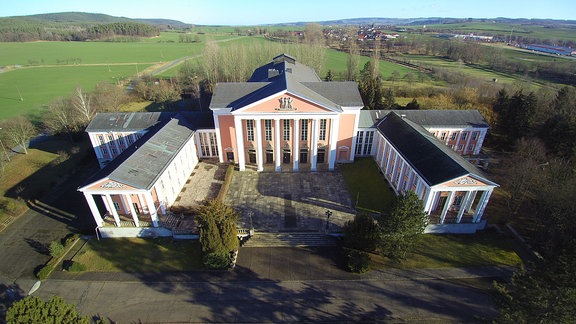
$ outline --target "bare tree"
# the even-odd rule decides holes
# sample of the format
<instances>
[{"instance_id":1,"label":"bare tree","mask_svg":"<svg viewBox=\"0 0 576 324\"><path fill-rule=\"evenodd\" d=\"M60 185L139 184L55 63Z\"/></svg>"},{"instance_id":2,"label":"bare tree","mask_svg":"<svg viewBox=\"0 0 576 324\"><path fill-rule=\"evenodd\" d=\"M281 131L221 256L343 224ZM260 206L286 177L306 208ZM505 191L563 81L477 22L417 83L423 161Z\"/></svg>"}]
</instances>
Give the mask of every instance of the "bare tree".
<instances>
[{"instance_id":1,"label":"bare tree","mask_svg":"<svg viewBox=\"0 0 576 324\"><path fill-rule=\"evenodd\" d=\"M320 24L316 23L310 23L306 25L304 33L305 35L305 39L308 44L315 45L322 45L323 43L324 36L323 35L322 27Z\"/></svg>"},{"instance_id":2,"label":"bare tree","mask_svg":"<svg viewBox=\"0 0 576 324\"><path fill-rule=\"evenodd\" d=\"M43 123L44 127L54 134L66 134L70 136L74 133L79 131L81 127L77 118L77 115L70 98L59 98L52 102L48 107L43 118Z\"/></svg>"},{"instance_id":3,"label":"bare tree","mask_svg":"<svg viewBox=\"0 0 576 324\"><path fill-rule=\"evenodd\" d=\"M6 139L6 145L12 148L21 148L26 155L28 152L27 148L30 138L36 134L36 129L32 123L26 118L22 116L18 116L10 120L4 121L0 127L2 129L3 139Z\"/></svg>"},{"instance_id":4,"label":"bare tree","mask_svg":"<svg viewBox=\"0 0 576 324\"><path fill-rule=\"evenodd\" d=\"M120 106L125 103L127 95L122 87L105 82L102 82L97 84L93 93L92 94L95 107L96 111L109 111L114 112L118 111Z\"/></svg>"},{"instance_id":5,"label":"bare tree","mask_svg":"<svg viewBox=\"0 0 576 324\"><path fill-rule=\"evenodd\" d=\"M359 63L358 46L356 42L356 35L350 31L351 35L349 37L350 39L349 52L347 64L347 80L352 81L356 79L356 75L359 68Z\"/></svg>"},{"instance_id":6,"label":"bare tree","mask_svg":"<svg viewBox=\"0 0 576 324\"><path fill-rule=\"evenodd\" d=\"M79 122L84 125L88 125L96 113L95 109L91 104L91 96L83 91L80 87L76 88L76 89L72 98L72 104L78 115Z\"/></svg>"}]
</instances>

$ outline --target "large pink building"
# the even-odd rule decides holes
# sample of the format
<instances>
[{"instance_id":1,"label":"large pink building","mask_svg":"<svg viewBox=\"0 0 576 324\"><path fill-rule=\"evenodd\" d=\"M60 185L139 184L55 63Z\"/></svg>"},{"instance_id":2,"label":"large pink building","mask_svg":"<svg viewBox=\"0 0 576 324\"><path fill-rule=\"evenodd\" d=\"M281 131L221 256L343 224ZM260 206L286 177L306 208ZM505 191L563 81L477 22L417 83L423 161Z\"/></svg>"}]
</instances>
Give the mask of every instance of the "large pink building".
<instances>
[{"instance_id":1,"label":"large pink building","mask_svg":"<svg viewBox=\"0 0 576 324\"><path fill-rule=\"evenodd\" d=\"M217 84L211 101L209 121L194 113L122 113L98 114L86 129L102 169L78 190L83 191L98 227L125 227L137 229L124 236L144 235L142 229L155 230L157 235L169 235L159 218L167 213L200 158L217 158L222 163L235 162L240 170L309 172L334 170L337 163L353 163L355 156L372 156L393 189L399 194L412 190L422 199L425 211L431 216L427 232L473 232L484 227L483 213L493 190L497 185L486 178L480 170L465 160L479 155L489 125L477 111L362 111L363 105L356 82L323 82L311 68L301 64L284 53L256 70L247 82ZM104 208L98 208L95 198L102 199ZM122 221L120 216L128 217L131 221Z\"/></svg>"}]
</instances>

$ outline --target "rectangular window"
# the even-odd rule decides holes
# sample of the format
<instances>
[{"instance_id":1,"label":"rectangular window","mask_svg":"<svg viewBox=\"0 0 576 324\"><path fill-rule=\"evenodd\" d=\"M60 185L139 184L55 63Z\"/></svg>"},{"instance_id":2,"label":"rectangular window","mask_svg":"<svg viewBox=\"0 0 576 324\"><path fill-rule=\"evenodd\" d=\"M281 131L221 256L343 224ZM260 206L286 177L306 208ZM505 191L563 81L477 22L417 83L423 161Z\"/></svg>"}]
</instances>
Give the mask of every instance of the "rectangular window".
<instances>
[{"instance_id":1,"label":"rectangular window","mask_svg":"<svg viewBox=\"0 0 576 324\"><path fill-rule=\"evenodd\" d=\"M326 139L326 130L327 120L325 119L321 119L320 122L319 139L321 141L325 141Z\"/></svg>"},{"instance_id":2,"label":"rectangular window","mask_svg":"<svg viewBox=\"0 0 576 324\"><path fill-rule=\"evenodd\" d=\"M373 138L374 132L367 132L367 134L364 145L364 150L363 155L369 155L371 154Z\"/></svg>"},{"instance_id":3,"label":"rectangular window","mask_svg":"<svg viewBox=\"0 0 576 324\"><path fill-rule=\"evenodd\" d=\"M458 133L452 133L451 136L451 140L456 140Z\"/></svg>"},{"instance_id":4,"label":"rectangular window","mask_svg":"<svg viewBox=\"0 0 576 324\"><path fill-rule=\"evenodd\" d=\"M477 140L479 135L479 132L473 132L472 135L472 140Z\"/></svg>"},{"instance_id":5,"label":"rectangular window","mask_svg":"<svg viewBox=\"0 0 576 324\"><path fill-rule=\"evenodd\" d=\"M459 145L458 146L458 151L462 151L463 149L463 145L461 144Z\"/></svg>"},{"instance_id":6,"label":"rectangular window","mask_svg":"<svg viewBox=\"0 0 576 324\"><path fill-rule=\"evenodd\" d=\"M111 142L115 139L113 137L110 133L108 136L108 140Z\"/></svg>"},{"instance_id":7,"label":"rectangular window","mask_svg":"<svg viewBox=\"0 0 576 324\"><path fill-rule=\"evenodd\" d=\"M283 139L286 141L290 140L290 120L285 119L284 121L283 119Z\"/></svg>"},{"instance_id":8,"label":"rectangular window","mask_svg":"<svg viewBox=\"0 0 576 324\"><path fill-rule=\"evenodd\" d=\"M103 145L105 143L104 140L104 139L102 135L98 135L98 139L100 144Z\"/></svg>"},{"instance_id":9,"label":"rectangular window","mask_svg":"<svg viewBox=\"0 0 576 324\"><path fill-rule=\"evenodd\" d=\"M474 144L470 144L469 146L468 144L468 150L471 154L473 152L475 147Z\"/></svg>"},{"instance_id":10,"label":"rectangular window","mask_svg":"<svg viewBox=\"0 0 576 324\"><path fill-rule=\"evenodd\" d=\"M446 133L444 132L441 133L441 138L440 138L443 142L446 138Z\"/></svg>"},{"instance_id":11,"label":"rectangular window","mask_svg":"<svg viewBox=\"0 0 576 324\"><path fill-rule=\"evenodd\" d=\"M307 141L308 139L308 120L306 119L302 119L301 122L301 141Z\"/></svg>"},{"instance_id":12,"label":"rectangular window","mask_svg":"<svg viewBox=\"0 0 576 324\"><path fill-rule=\"evenodd\" d=\"M355 154L360 155L362 151L362 147L363 139L364 132L363 131L359 131L357 137L356 146L356 150Z\"/></svg>"},{"instance_id":13,"label":"rectangular window","mask_svg":"<svg viewBox=\"0 0 576 324\"><path fill-rule=\"evenodd\" d=\"M114 207L118 212L120 209L120 204L117 202L113 202Z\"/></svg>"},{"instance_id":14,"label":"rectangular window","mask_svg":"<svg viewBox=\"0 0 576 324\"><path fill-rule=\"evenodd\" d=\"M461 140L466 140L467 138L468 132L462 132L461 136Z\"/></svg>"},{"instance_id":15,"label":"rectangular window","mask_svg":"<svg viewBox=\"0 0 576 324\"><path fill-rule=\"evenodd\" d=\"M131 135L127 135L127 139L128 145L134 144L133 143L133 136Z\"/></svg>"},{"instance_id":16,"label":"rectangular window","mask_svg":"<svg viewBox=\"0 0 576 324\"><path fill-rule=\"evenodd\" d=\"M102 147L101 150L104 155L107 155L108 153L107 149L104 147Z\"/></svg>"},{"instance_id":17,"label":"rectangular window","mask_svg":"<svg viewBox=\"0 0 576 324\"><path fill-rule=\"evenodd\" d=\"M111 148L112 155L115 156L118 154L116 148Z\"/></svg>"},{"instance_id":18,"label":"rectangular window","mask_svg":"<svg viewBox=\"0 0 576 324\"><path fill-rule=\"evenodd\" d=\"M464 197L465 196L457 196L454 198L454 202L453 205L456 206L460 206Z\"/></svg>"},{"instance_id":19,"label":"rectangular window","mask_svg":"<svg viewBox=\"0 0 576 324\"><path fill-rule=\"evenodd\" d=\"M247 139L249 141L254 141L254 120L246 120Z\"/></svg>"},{"instance_id":20,"label":"rectangular window","mask_svg":"<svg viewBox=\"0 0 576 324\"><path fill-rule=\"evenodd\" d=\"M264 120L265 132L265 140L268 141L272 141L272 120Z\"/></svg>"},{"instance_id":21,"label":"rectangular window","mask_svg":"<svg viewBox=\"0 0 576 324\"><path fill-rule=\"evenodd\" d=\"M219 155L217 142L217 138L215 133L211 133L209 134L210 138L210 145L212 152L212 156L217 156Z\"/></svg>"}]
</instances>

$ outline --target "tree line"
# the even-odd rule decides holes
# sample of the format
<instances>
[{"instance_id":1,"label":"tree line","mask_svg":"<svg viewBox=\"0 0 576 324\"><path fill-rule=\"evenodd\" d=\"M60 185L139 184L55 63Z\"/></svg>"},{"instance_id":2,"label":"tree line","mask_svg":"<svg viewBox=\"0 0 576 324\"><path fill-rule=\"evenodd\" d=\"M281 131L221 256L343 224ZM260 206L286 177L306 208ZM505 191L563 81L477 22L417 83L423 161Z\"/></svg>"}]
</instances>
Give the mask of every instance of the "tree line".
<instances>
[{"instance_id":1,"label":"tree line","mask_svg":"<svg viewBox=\"0 0 576 324\"><path fill-rule=\"evenodd\" d=\"M19 21L11 19L0 24L0 42L7 42L51 41L81 41L106 39L117 36L136 37L149 37L158 36L160 32L158 28L148 24L132 22L121 22L88 26L80 25L71 26L49 25L43 22L27 21Z\"/></svg>"}]
</instances>

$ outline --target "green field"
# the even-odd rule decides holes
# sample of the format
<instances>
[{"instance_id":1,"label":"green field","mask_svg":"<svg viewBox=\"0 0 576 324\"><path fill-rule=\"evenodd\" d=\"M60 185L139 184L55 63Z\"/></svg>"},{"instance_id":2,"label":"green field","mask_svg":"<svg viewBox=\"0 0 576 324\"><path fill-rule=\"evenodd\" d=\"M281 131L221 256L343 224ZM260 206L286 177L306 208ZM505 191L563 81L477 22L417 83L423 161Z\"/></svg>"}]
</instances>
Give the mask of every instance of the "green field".
<instances>
[{"instance_id":1,"label":"green field","mask_svg":"<svg viewBox=\"0 0 576 324\"><path fill-rule=\"evenodd\" d=\"M29 113L34 114L41 112L42 108L51 103L54 99L71 95L77 86L87 91L92 91L97 83L104 82L114 83L118 80L129 78L137 73L138 69L142 70L150 66L144 64L134 65L69 66L53 67L39 67L23 68L0 74L0 120ZM24 100L20 101L20 95Z\"/></svg>"},{"instance_id":2,"label":"green field","mask_svg":"<svg viewBox=\"0 0 576 324\"><path fill-rule=\"evenodd\" d=\"M153 65L169 62L182 57L201 55L207 40L213 40L224 46L234 43L247 43L257 39L264 42L263 38L242 37L221 33L208 35L204 34L192 33L193 36L198 35L201 41L197 43L178 43L181 33L162 33L160 37L147 39L137 42L40 42L18 43L1 43L2 53L0 57L0 67L5 67L4 72L0 74L0 120L20 115L32 114L37 116L45 106L57 98L69 96L77 87L81 87L86 91L92 91L97 83L102 82L116 83L132 77Z\"/></svg>"}]
</instances>

